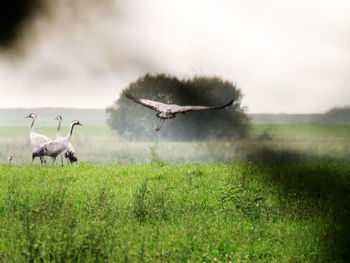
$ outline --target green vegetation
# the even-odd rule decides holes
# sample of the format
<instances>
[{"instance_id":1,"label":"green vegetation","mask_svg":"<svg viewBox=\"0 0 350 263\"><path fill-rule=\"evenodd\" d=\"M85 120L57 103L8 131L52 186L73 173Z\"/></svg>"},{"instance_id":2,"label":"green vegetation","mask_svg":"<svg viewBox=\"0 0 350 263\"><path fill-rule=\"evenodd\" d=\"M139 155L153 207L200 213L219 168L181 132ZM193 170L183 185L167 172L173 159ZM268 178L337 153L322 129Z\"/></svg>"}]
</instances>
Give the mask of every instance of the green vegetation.
<instances>
[{"instance_id":1,"label":"green vegetation","mask_svg":"<svg viewBox=\"0 0 350 263\"><path fill-rule=\"evenodd\" d=\"M251 135L257 135L261 134L264 130L269 129L269 133L273 136L288 138L294 137L295 138L302 138L307 139L319 137L341 137L350 138L350 125L328 125L294 124L253 124L251 131Z\"/></svg>"},{"instance_id":2,"label":"green vegetation","mask_svg":"<svg viewBox=\"0 0 350 263\"><path fill-rule=\"evenodd\" d=\"M229 164L204 163L200 164L172 164L162 162L138 165L94 165L84 162L76 166L26 165L0 165L0 257L2 262L181 262L346 262L348 258L347 244L349 236L349 163L315 163L305 164L285 163L255 164L251 163Z\"/></svg>"},{"instance_id":3,"label":"green vegetation","mask_svg":"<svg viewBox=\"0 0 350 263\"><path fill-rule=\"evenodd\" d=\"M318 113L319 114L270 114L266 113L260 114L250 114L253 123L266 124L307 124L330 125L350 125L350 106L344 107L336 107L322 114Z\"/></svg>"},{"instance_id":4,"label":"green vegetation","mask_svg":"<svg viewBox=\"0 0 350 263\"><path fill-rule=\"evenodd\" d=\"M29 142L29 127L0 127L0 157L3 164L11 153L15 155L12 165L0 164L0 262L193 262L349 262L350 225L350 126L310 125L279 125L253 124L250 135L244 140L218 140L213 138L206 141L172 142L157 138L153 141L136 142L123 139L106 126L88 126L75 129L72 140L81 161L77 165L68 166L27 164L31 159L32 148ZM35 130L56 137L56 127L39 127Z\"/></svg>"},{"instance_id":5,"label":"green vegetation","mask_svg":"<svg viewBox=\"0 0 350 263\"><path fill-rule=\"evenodd\" d=\"M156 112L132 101L122 94L111 107L107 108L108 122L109 126L124 138L135 140L147 140L159 138L176 141L206 140L211 137L220 138L242 138L247 135L249 128L249 118L244 109L240 104L243 96L240 90L232 83L216 77L195 77L191 79L186 79L180 80L175 77L163 75L164 74L152 75L147 74L129 85L125 90L136 97L153 100L170 104L187 105L203 105L208 106L219 105L223 105L233 99L235 103L231 106L224 109L198 112L187 112L186 115L179 114L172 120L165 121L164 127L161 132L155 134L154 129L160 120L156 118Z\"/></svg>"},{"instance_id":6,"label":"green vegetation","mask_svg":"<svg viewBox=\"0 0 350 263\"><path fill-rule=\"evenodd\" d=\"M324 119L330 120L329 121L329 123L334 124L338 124L340 123L350 125L350 106L345 106L343 107L335 107L330 110L324 115Z\"/></svg>"}]
</instances>

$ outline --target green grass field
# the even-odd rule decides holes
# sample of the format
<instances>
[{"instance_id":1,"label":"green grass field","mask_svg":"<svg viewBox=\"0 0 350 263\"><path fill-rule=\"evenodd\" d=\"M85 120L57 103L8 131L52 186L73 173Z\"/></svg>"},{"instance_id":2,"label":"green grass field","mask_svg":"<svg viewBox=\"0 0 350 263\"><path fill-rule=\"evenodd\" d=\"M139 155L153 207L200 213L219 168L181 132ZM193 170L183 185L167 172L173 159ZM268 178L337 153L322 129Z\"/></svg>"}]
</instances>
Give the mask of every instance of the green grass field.
<instances>
[{"instance_id":1,"label":"green grass field","mask_svg":"<svg viewBox=\"0 0 350 263\"><path fill-rule=\"evenodd\" d=\"M124 140L105 126L93 126L77 127L71 141L77 150L80 162L71 166L47 165L31 164L31 150L28 127L0 127L0 173L0 262L350 262L348 247L350 239L350 126L300 125L275 125L253 124L250 136L242 141L230 141L211 139L207 141L175 142L160 140L140 142ZM38 127L36 131L55 137L55 127ZM4 164L10 154L14 154L13 165Z\"/></svg>"},{"instance_id":2,"label":"green grass field","mask_svg":"<svg viewBox=\"0 0 350 263\"><path fill-rule=\"evenodd\" d=\"M302 124L253 124L251 132L252 135L257 135L261 134L264 130L269 129L270 134L274 136L282 137L286 138L290 137L297 138L306 138L329 137L343 137L347 138L350 137L350 125L338 126L340 125L324 125Z\"/></svg>"},{"instance_id":3,"label":"green grass field","mask_svg":"<svg viewBox=\"0 0 350 263\"><path fill-rule=\"evenodd\" d=\"M0 165L0 258L2 262L344 262L348 259L349 219L349 181L350 163L274 164L255 164L247 162L236 164L205 163L197 164L180 164L160 163L120 165L116 164L99 165L83 162L76 166Z\"/></svg>"}]
</instances>

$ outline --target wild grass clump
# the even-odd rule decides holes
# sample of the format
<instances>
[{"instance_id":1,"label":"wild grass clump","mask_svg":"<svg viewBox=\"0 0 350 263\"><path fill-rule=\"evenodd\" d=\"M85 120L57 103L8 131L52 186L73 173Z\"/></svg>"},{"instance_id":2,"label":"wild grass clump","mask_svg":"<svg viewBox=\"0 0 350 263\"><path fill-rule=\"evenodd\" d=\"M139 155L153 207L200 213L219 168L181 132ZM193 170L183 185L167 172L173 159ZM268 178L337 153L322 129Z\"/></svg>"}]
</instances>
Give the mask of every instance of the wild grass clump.
<instances>
[{"instance_id":1,"label":"wild grass clump","mask_svg":"<svg viewBox=\"0 0 350 263\"><path fill-rule=\"evenodd\" d=\"M221 190L221 200L223 207L227 210L231 210L238 211L245 219L252 220L259 220L262 216L267 215L266 201L261 194L261 190L257 188L244 186L242 184L234 185L230 184L225 186Z\"/></svg>"},{"instance_id":2,"label":"wild grass clump","mask_svg":"<svg viewBox=\"0 0 350 263\"><path fill-rule=\"evenodd\" d=\"M170 212L174 209L171 205L171 200L168 196L168 189L156 185L151 189L149 189L147 178L140 186L136 191L133 196L133 200L131 206L134 213L134 216L142 222L154 220L157 221L168 220Z\"/></svg>"}]
</instances>

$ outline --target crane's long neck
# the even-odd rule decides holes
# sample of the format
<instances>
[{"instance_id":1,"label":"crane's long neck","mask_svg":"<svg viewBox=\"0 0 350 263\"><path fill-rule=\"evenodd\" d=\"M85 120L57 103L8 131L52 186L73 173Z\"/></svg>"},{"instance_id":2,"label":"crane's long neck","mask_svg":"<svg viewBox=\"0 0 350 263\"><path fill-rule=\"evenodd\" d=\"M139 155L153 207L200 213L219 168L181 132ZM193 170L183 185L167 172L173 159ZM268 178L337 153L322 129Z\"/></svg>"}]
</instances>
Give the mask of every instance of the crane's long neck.
<instances>
[{"instance_id":1,"label":"crane's long neck","mask_svg":"<svg viewBox=\"0 0 350 263\"><path fill-rule=\"evenodd\" d=\"M69 132L65 138L63 139L65 143L66 143L68 144L72 135L73 129L76 124L77 126L77 123L72 123L70 126Z\"/></svg>"},{"instance_id":2,"label":"crane's long neck","mask_svg":"<svg viewBox=\"0 0 350 263\"><path fill-rule=\"evenodd\" d=\"M59 124L58 125L56 139L61 139L62 138L61 131L61 124L62 120L61 119L57 119L59 120Z\"/></svg>"},{"instance_id":3,"label":"crane's long neck","mask_svg":"<svg viewBox=\"0 0 350 263\"><path fill-rule=\"evenodd\" d=\"M31 133L34 133L35 132L34 129L35 118L33 116L32 120L31 129L30 128Z\"/></svg>"}]
</instances>

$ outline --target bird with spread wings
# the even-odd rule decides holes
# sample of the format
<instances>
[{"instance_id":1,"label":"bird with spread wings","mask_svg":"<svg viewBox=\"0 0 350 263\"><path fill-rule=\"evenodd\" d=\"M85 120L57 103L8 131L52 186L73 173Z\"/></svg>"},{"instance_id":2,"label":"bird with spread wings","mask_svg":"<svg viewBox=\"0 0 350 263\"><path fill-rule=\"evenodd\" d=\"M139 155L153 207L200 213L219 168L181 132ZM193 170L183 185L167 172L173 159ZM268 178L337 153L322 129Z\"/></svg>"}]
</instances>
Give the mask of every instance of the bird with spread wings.
<instances>
[{"instance_id":1,"label":"bird with spread wings","mask_svg":"<svg viewBox=\"0 0 350 263\"><path fill-rule=\"evenodd\" d=\"M219 106L181 106L174 104L167 104L151 100L140 98L135 97L127 92L125 91L122 93L128 98L139 104L140 104L157 112L159 112L155 115L159 118L160 118L160 122L157 128L156 127L156 131L160 130L165 119L171 119L176 117L176 114L181 113L185 113L191 111L211 110L216 109L222 109L231 105L232 105L234 100L232 99L226 104Z\"/></svg>"}]
</instances>

